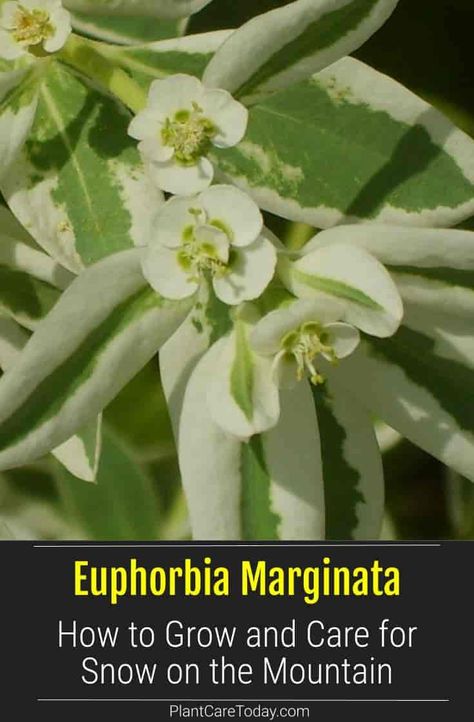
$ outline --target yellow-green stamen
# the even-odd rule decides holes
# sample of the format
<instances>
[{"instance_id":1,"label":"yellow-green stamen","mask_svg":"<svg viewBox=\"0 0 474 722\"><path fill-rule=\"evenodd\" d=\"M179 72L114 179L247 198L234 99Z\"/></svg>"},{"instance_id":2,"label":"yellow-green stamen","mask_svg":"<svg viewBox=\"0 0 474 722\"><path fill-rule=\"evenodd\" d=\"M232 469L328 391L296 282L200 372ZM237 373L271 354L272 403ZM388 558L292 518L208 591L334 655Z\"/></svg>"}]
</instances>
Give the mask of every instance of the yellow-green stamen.
<instances>
[{"instance_id":1,"label":"yellow-green stamen","mask_svg":"<svg viewBox=\"0 0 474 722\"><path fill-rule=\"evenodd\" d=\"M54 29L50 22L50 16L45 10L29 10L20 6L16 14L12 31L12 36L17 43L28 46L38 45L48 38L54 33Z\"/></svg>"},{"instance_id":2,"label":"yellow-green stamen","mask_svg":"<svg viewBox=\"0 0 474 722\"><path fill-rule=\"evenodd\" d=\"M298 381L302 380L307 373L309 373L310 380L316 386L324 383L325 379L316 369L314 361L318 355L323 354L331 358L332 363L337 363L337 357L332 347L326 343L327 339L326 334L321 326L317 323L305 323L297 329L287 334L282 341L283 350L288 356L293 357L297 365L297 377Z\"/></svg>"},{"instance_id":3,"label":"yellow-green stamen","mask_svg":"<svg viewBox=\"0 0 474 722\"><path fill-rule=\"evenodd\" d=\"M178 111L172 119L167 118L161 131L163 143L167 146L171 146L174 150L174 158L183 165L194 165L198 159L207 153L212 139L216 131L212 122L204 117L202 109L194 102L192 111L186 110Z\"/></svg>"}]
</instances>

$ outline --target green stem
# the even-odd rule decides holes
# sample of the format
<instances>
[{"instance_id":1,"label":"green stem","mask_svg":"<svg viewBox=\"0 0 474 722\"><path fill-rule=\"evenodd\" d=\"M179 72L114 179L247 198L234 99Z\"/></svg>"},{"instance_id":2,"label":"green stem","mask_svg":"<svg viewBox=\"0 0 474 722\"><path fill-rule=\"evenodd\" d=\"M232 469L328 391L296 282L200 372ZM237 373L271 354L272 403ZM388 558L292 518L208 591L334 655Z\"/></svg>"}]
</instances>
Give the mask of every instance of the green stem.
<instances>
[{"instance_id":1,"label":"green stem","mask_svg":"<svg viewBox=\"0 0 474 722\"><path fill-rule=\"evenodd\" d=\"M125 71L107 59L100 51L97 44L75 35L71 35L66 44L59 54L62 60L97 82L119 99L136 114L146 106L147 96L145 92Z\"/></svg>"}]
</instances>

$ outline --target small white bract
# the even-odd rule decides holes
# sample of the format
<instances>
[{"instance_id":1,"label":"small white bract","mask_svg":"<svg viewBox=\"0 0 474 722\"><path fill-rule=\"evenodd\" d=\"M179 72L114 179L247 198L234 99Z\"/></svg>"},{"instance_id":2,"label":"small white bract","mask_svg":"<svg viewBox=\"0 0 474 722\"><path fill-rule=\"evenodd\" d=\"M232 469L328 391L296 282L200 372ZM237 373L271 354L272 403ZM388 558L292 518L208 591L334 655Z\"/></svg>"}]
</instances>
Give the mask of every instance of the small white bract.
<instances>
[{"instance_id":1,"label":"small white bract","mask_svg":"<svg viewBox=\"0 0 474 722\"><path fill-rule=\"evenodd\" d=\"M18 0L20 1L6 1L0 8L0 57L9 60L14 60L28 54L37 55L56 52L62 48L71 32L71 21L69 12L63 8L61 0Z\"/></svg>"},{"instance_id":2,"label":"small white bract","mask_svg":"<svg viewBox=\"0 0 474 722\"><path fill-rule=\"evenodd\" d=\"M185 298L195 293L206 278L211 282L217 296L229 306L259 297L273 277L276 265L276 250L271 241L264 237L262 216L257 206L246 194L232 186L216 185L191 198L173 198L160 208L156 218L153 237L144 254L142 265L144 274L151 286L165 298L176 300Z\"/></svg>"},{"instance_id":3,"label":"small white bract","mask_svg":"<svg viewBox=\"0 0 474 722\"><path fill-rule=\"evenodd\" d=\"M214 168L207 156L212 146L219 148L232 147L241 141L245 134L248 121L248 110L224 90L206 88L196 77L178 74L162 80L154 81L150 87L147 107L136 116L129 127L129 135L140 141L139 148L144 160L149 163L150 171L157 185L164 191L178 195L189 195L200 191L211 184L214 174Z\"/></svg>"}]
</instances>

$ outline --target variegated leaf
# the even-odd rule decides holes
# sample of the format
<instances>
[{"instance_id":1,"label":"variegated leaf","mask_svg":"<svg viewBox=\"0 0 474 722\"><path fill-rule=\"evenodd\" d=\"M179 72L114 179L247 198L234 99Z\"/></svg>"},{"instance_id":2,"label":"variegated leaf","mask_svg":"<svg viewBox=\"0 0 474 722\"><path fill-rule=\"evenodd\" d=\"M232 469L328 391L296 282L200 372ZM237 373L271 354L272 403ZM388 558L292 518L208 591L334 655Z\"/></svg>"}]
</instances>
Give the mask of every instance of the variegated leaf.
<instances>
[{"instance_id":1,"label":"variegated leaf","mask_svg":"<svg viewBox=\"0 0 474 722\"><path fill-rule=\"evenodd\" d=\"M377 258L387 267L395 281L405 303L434 316L450 314L461 323L472 323L474 316L474 232L448 229L423 229L373 225L375 226L348 226L334 228L319 234L305 249L315 249L323 246L330 246L343 241L364 248Z\"/></svg>"},{"instance_id":2,"label":"variegated leaf","mask_svg":"<svg viewBox=\"0 0 474 722\"><path fill-rule=\"evenodd\" d=\"M150 17L138 16L125 17L121 16L112 16L90 15L83 13L75 13L72 20L74 30L83 35L109 43L121 45L132 45L177 37L184 32L186 25L186 20L165 20L150 22Z\"/></svg>"},{"instance_id":3,"label":"variegated leaf","mask_svg":"<svg viewBox=\"0 0 474 722\"><path fill-rule=\"evenodd\" d=\"M40 72L39 68L34 66L23 69L0 72L0 181L8 175L12 162L16 160L17 155L24 143L29 133L34 120L38 101L38 95Z\"/></svg>"},{"instance_id":4,"label":"variegated leaf","mask_svg":"<svg viewBox=\"0 0 474 722\"><path fill-rule=\"evenodd\" d=\"M474 296L474 233L468 231L406 228L386 226L347 226L328 230L320 234L311 242L310 247L332 246L343 238L349 243L362 247L378 258L391 273L404 301L403 326L393 338L382 341L369 340L363 350L338 368L337 373L346 374L356 396L391 426L427 451L467 476L474 477L474 411L466 396L474 386L474 342L473 338ZM366 383L371 394L364 393Z\"/></svg>"},{"instance_id":5,"label":"variegated leaf","mask_svg":"<svg viewBox=\"0 0 474 722\"><path fill-rule=\"evenodd\" d=\"M474 387L473 355L469 359L456 346L463 333L462 329L451 328L451 339L442 322L426 319L426 325L421 329L404 325L393 338L367 341L336 370L342 381L365 407L414 443L463 475L474 480L474 406L471 402L468 391Z\"/></svg>"},{"instance_id":6,"label":"variegated leaf","mask_svg":"<svg viewBox=\"0 0 474 722\"><path fill-rule=\"evenodd\" d=\"M190 377L200 359L209 347L230 331L231 327L229 308L218 299L213 292L202 286L200 292L200 297L190 314L173 335L161 348L159 357L161 377L176 440L178 437L179 422L185 390Z\"/></svg>"},{"instance_id":7,"label":"variegated leaf","mask_svg":"<svg viewBox=\"0 0 474 722\"><path fill-rule=\"evenodd\" d=\"M324 228L352 221L365 221L415 226L439 226L454 225L474 214L474 142L436 110L393 80L352 58L345 58L312 78L309 82L297 85L251 108L248 131L244 140L235 148L213 152L213 160L225 178L232 180L250 193L262 208L289 219Z\"/></svg>"},{"instance_id":8,"label":"variegated leaf","mask_svg":"<svg viewBox=\"0 0 474 722\"><path fill-rule=\"evenodd\" d=\"M73 279L73 275L44 253L35 247L32 240L10 212L2 208L0 214L0 310L28 329L34 329L37 324L51 309L59 297L59 290L67 287Z\"/></svg>"},{"instance_id":9,"label":"variegated leaf","mask_svg":"<svg viewBox=\"0 0 474 722\"><path fill-rule=\"evenodd\" d=\"M170 74L183 73L201 77L209 61L215 52L229 35L231 31L222 30L214 32L187 36L129 47L103 46L101 50L109 59L127 71L143 88L147 89L153 80L165 77Z\"/></svg>"},{"instance_id":10,"label":"variegated leaf","mask_svg":"<svg viewBox=\"0 0 474 722\"><path fill-rule=\"evenodd\" d=\"M64 0L64 6L71 10L100 15L122 15L126 16L130 15L168 18L185 17L197 12L212 0Z\"/></svg>"},{"instance_id":11,"label":"variegated leaf","mask_svg":"<svg viewBox=\"0 0 474 722\"><path fill-rule=\"evenodd\" d=\"M355 398L349 390L339 383L336 370L323 386L314 389L315 400L320 432L326 507L326 538L333 539L371 540L379 538L383 522L384 506L384 485L382 461L371 417Z\"/></svg>"},{"instance_id":12,"label":"variegated leaf","mask_svg":"<svg viewBox=\"0 0 474 722\"><path fill-rule=\"evenodd\" d=\"M144 243L153 216L163 197L146 176L133 140L127 136L129 117L125 110L73 72L53 61L43 76L37 114L27 142L10 171L1 178L0 187L12 210L38 243L63 266L77 272L84 266L117 251Z\"/></svg>"},{"instance_id":13,"label":"variegated leaf","mask_svg":"<svg viewBox=\"0 0 474 722\"><path fill-rule=\"evenodd\" d=\"M73 475L82 480L91 482L95 480L100 456L101 442L101 425L102 419L101 415L52 452L56 457ZM6 371L14 366L22 350L28 341L29 336L20 326L10 319L0 317L0 369Z\"/></svg>"},{"instance_id":14,"label":"variegated leaf","mask_svg":"<svg viewBox=\"0 0 474 722\"><path fill-rule=\"evenodd\" d=\"M207 403L207 393L219 352L217 343L207 353L197 365L187 385L179 429L179 460L195 539L290 539L319 539L324 537L324 499L318 429L314 405L309 387L301 383L296 391L282 394L282 413L279 425L269 433L254 437L247 445L223 432L211 419Z\"/></svg>"},{"instance_id":15,"label":"variegated leaf","mask_svg":"<svg viewBox=\"0 0 474 722\"><path fill-rule=\"evenodd\" d=\"M16 233L13 226L10 231L15 232L15 236L8 234L1 226L0 231L0 268L5 267L27 274L36 279L59 289L65 289L72 281L74 276L47 255L18 237L24 235ZM3 219L3 213L0 213L0 224Z\"/></svg>"},{"instance_id":16,"label":"variegated leaf","mask_svg":"<svg viewBox=\"0 0 474 722\"><path fill-rule=\"evenodd\" d=\"M204 77L206 84L227 89L248 104L264 96L290 86L319 71L355 50L383 25L398 4L398 0L297 0L297 1L254 18L233 33L209 64Z\"/></svg>"},{"instance_id":17,"label":"variegated leaf","mask_svg":"<svg viewBox=\"0 0 474 722\"><path fill-rule=\"evenodd\" d=\"M119 391L153 356L189 313L191 301L176 303L166 302L148 287L142 276L139 249L113 255L83 272L63 294L60 300L29 341L15 366L0 380L0 468L22 465L39 457L62 443L97 416Z\"/></svg>"}]
</instances>

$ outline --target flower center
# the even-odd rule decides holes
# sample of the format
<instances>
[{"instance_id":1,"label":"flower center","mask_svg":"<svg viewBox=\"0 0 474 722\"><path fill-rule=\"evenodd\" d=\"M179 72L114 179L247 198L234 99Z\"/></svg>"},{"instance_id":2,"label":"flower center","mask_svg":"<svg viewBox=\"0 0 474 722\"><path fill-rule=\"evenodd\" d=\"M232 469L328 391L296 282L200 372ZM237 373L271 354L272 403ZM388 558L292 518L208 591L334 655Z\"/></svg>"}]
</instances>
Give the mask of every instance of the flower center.
<instances>
[{"instance_id":1,"label":"flower center","mask_svg":"<svg viewBox=\"0 0 474 722\"><path fill-rule=\"evenodd\" d=\"M17 10L12 31L12 36L17 43L28 46L40 44L54 33L54 29L50 22L50 15L45 11L40 9L30 10L21 6Z\"/></svg>"},{"instance_id":2,"label":"flower center","mask_svg":"<svg viewBox=\"0 0 474 722\"><path fill-rule=\"evenodd\" d=\"M190 274L190 280L197 281L204 275L215 277L221 277L227 272L231 259L231 251L230 242L232 235L226 228L224 224L217 220L207 220L207 214L201 209L190 209L190 213L193 217L193 223L186 227L183 233L182 244L178 254L178 260L182 268Z\"/></svg>"},{"instance_id":3,"label":"flower center","mask_svg":"<svg viewBox=\"0 0 474 722\"><path fill-rule=\"evenodd\" d=\"M172 119L167 118L161 131L164 144L174 149L176 160L184 165L194 165L201 156L205 155L209 148L212 138L216 132L213 123L204 117L202 109L195 103L193 103L193 111L185 110L178 111Z\"/></svg>"},{"instance_id":4,"label":"flower center","mask_svg":"<svg viewBox=\"0 0 474 722\"><path fill-rule=\"evenodd\" d=\"M297 377L298 381L302 380L307 372L313 385L318 385L324 383L325 379L317 370L314 363L316 357L322 353L331 358L332 362L337 363L337 358L333 349L327 342L326 334L320 325L316 323L305 323L298 329L287 334L282 341L283 353L294 358L297 365Z\"/></svg>"}]
</instances>

